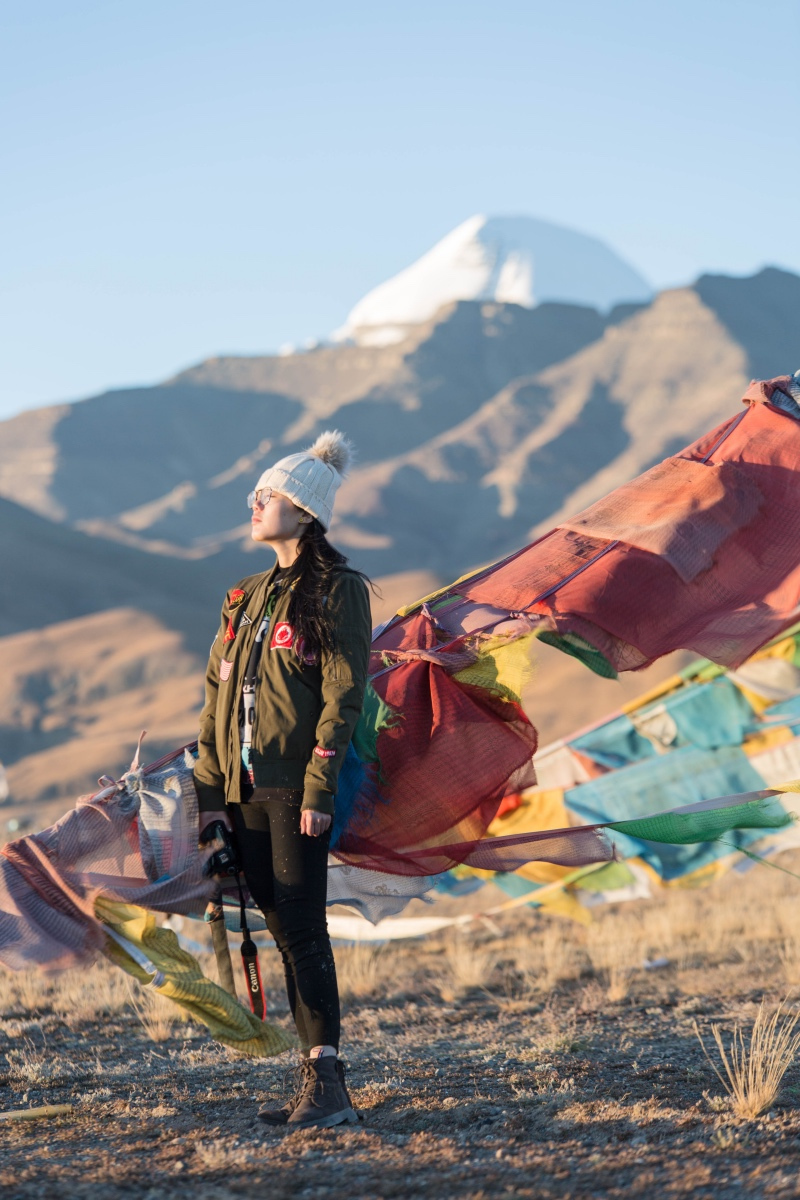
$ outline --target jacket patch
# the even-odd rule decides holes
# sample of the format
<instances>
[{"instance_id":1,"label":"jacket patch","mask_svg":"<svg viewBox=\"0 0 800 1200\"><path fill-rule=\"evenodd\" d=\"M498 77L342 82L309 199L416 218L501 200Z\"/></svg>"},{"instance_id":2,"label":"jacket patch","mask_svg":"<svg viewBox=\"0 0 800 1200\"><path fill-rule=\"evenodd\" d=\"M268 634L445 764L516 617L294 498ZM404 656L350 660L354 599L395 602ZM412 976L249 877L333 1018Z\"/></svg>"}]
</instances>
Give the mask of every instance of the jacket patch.
<instances>
[{"instance_id":1,"label":"jacket patch","mask_svg":"<svg viewBox=\"0 0 800 1200\"><path fill-rule=\"evenodd\" d=\"M291 649L294 642L294 631L292 625L287 622L280 622L276 626L272 634L270 644L270 648Z\"/></svg>"},{"instance_id":2,"label":"jacket patch","mask_svg":"<svg viewBox=\"0 0 800 1200\"><path fill-rule=\"evenodd\" d=\"M326 748L318 745L314 749L314 754L322 758L331 758L336 756L336 750L331 748Z\"/></svg>"},{"instance_id":3,"label":"jacket patch","mask_svg":"<svg viewBox=\"0 0 800 1200\"><path fill-rule=\"evenodd\" d=\"M233 627L230 617L228 624L223 640L223 644L227 644L235 639L236 633Z\"/></svg>"},{"instance_id":4,"label":"jacket patch","mask_svg":"<svg viewBox=\"0 0 800 1200\"><path fill-rule=\"evenodd\" d=\"M239 623L241 627L247 626L252 624L252 620L247 613L243 613Z\"/></svg>"},{"instance_id":5,"label":"jacket patch","mask_svg":"<svg viewBox=\"0 0 800 1200\"><path fill-rule=\"evenodd\" d=\"M231 675L233 664L231 661L223 659L220 662L219 675L221 681L227 681Z\"/></svg>"},{"instance_id":6,"label":"jacket patch","mask_svg":"<svg viewBox=\"0 0 800 1200\"><path fill-rule=\"evenodd\" d=\"M235 589L230 593L229 603L229 607L233 608L242 603L245 598L245 592L241 589Z\"/></svg>"}]
</instances>

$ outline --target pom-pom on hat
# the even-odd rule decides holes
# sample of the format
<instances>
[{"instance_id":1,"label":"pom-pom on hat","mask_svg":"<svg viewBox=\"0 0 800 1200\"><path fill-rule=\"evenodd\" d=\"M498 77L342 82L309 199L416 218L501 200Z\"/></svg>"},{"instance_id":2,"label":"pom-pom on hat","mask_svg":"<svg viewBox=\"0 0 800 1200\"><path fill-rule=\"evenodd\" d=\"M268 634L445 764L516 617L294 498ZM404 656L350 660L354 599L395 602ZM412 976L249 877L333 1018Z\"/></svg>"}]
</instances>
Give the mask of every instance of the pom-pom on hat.
<instances>
[{"instance_id":1,"label":"pom-pom on hat","mask_svg":"<svg viewBox=\"0 0 800 1200\"><path fill-rule=\"evenodd\" d=\"M256 492L268 487L288 497L295 504L317 518L327 531L330 524L335 494L347 472L352 456L351 442L338 430L329 430L320 434L312 446L306 450L283 458L262 474L256 485Z\"/></svg>"}]
</instances>

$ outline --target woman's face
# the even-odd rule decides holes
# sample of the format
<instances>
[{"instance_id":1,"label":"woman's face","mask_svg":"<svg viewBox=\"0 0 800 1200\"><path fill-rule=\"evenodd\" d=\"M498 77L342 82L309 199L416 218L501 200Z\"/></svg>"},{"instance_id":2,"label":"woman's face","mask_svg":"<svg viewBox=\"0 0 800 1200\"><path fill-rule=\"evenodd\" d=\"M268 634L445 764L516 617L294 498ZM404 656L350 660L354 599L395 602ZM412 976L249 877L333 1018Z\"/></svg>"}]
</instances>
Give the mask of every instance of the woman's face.
<instances>
[{"instance_id":1,"label":"woman's face","mask_svg":"<svg viewBox=\"0 0 800 1200\"><path fill-rule=\"evenodd\" d=\"M251 520L251 538L257 542L283 542L299 538L310 519L309 515L295 505L289 498L278 492L273 492L265 505L260 499L265 493L260 493L253 506Z\"/></svg>"}]
</instances>

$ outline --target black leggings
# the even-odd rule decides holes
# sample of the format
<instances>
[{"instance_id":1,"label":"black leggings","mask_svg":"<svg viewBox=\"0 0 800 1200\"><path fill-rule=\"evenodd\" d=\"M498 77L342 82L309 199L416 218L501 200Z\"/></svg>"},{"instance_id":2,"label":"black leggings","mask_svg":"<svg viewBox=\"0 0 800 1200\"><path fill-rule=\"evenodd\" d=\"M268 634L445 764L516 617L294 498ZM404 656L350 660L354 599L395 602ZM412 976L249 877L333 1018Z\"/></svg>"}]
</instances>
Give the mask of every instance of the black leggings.
<instances>
[{"instance_id":1,"label":"black leggings","mask_svg":"<svg viewBox=\"0 0 800 1200\"><path fill-rule=\"evenodd\" d=\"M316 838L300 833L300 802L275 799L228 805L239 847L243 870L252 897L266 918L267 926L281 953L289 1003L303 1050L317 1045L331 1045L338 1050L340 1031L340 1009L335 967L326 921L327 860L331 829Z\"/></svg>"}]
</instances>

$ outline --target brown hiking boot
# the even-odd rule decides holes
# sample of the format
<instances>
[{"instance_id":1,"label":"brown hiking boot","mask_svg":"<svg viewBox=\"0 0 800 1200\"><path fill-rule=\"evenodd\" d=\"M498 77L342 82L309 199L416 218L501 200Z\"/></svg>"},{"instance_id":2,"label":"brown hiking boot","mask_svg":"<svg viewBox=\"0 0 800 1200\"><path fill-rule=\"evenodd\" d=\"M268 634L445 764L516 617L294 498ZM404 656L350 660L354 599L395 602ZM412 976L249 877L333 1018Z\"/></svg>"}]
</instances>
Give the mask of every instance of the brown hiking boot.
<instances>
[{"instance_id":1,"label":"brown hiking boot","mask_svg":"<svg viewBox=\"0 0 800 1200\"><path fill-rule=\"evenodd\" d=\"M337 1075L347 1101L350 1107L356 1115L359 1120L363 1119L361 1115L355 1109L350 1096L346 1083L346 1070L345 1065L338 1057L335 1059Z\"/></svg>"},{"instance_id":2,"label":"brown hiking boot","mask_svg":"<svg viewBox=\"0 0 800 1200\"><path fill-rule=\"evenodd\" d=\"M353 1109L343 1081L343 1075L337 1058L332 1055L308 1060L303 1065L303 1087L299 1100L287 1121L287 1129L325 1128L343 1123L358 1123L358 1117Z\"/></svg>"},{"instance_id":3,"label":"brown hiking boot","mask_svg":"<svg viewBox=\"0 0 800 1200\"><path fill-rule=\"evenodd\" d=\"M258 1118L272 1126L285 1126L298 1104L304 1089L304 1071L306 1059L289 1069L284 1076L284 1088L290 1083L294 1083L294 1091L287 1101L279 1108L273 1108L268 1105L261 1106L257 1114Z\"/></svg>"}]
</instances>

